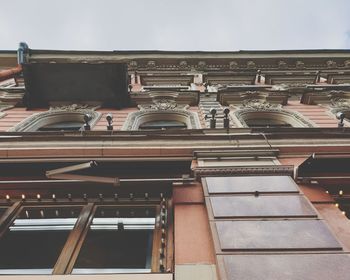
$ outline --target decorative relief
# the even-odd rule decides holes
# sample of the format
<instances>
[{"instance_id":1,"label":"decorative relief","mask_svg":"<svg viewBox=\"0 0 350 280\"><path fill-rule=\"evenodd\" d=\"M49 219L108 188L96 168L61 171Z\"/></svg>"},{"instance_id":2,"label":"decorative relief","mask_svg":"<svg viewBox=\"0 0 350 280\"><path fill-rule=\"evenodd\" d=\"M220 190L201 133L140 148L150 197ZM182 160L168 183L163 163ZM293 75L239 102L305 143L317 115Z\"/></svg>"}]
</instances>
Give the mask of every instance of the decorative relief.
<instances>
[{"instance_id":1,"label":"decorative relief","mask_svg":"<svg viewBox=\"0 0 350 280\"><path fill-rule=\"evenodd\" d=\"M199 61L198 64L198 68L200 69L204 69L206 66L206 62L204 61Z\"/></svg>"},{"instance_id":2,"label":"decorative relief","mask_svg":"<svg viewBox=\"0 0 350 280\"><path fill-rule=\"evenodd\" d=\"M350 60L346 60L345 62L344 60L344 65L346 68L350 68Z\"/></svg>"},{"instance_id":3,"label":"decorative relief","mask_svg":"<svg viewBox=\"0 0 350 280\"><path fill-rule=\"evenodd\" d=\"M214 168L210 167L198 167L194 169L194 173L196 177L217 176L227 175L232 176L239 176L243 175L247 176L266 175L284 175L293 176L294 172L294 166L286 165L288 166L278 165L272 166L261 166L239 167L218 167Z\"/></svg>"},{"instance_id":4,"label":"decorative relief","mask_svg":"<svg viewBox=\"0 0 350 280\"><path fill-rule=\"evenodd\" d=\"M348 99L337 97L333 98L332 97L331 102L332 106L338 108L345 108L350 109L350 100Z\"/></svg>"},{"instance_id":5,"label":"decorative relief","mask_svg":"<svg viewBox=\"0 0 350 280\"><path fill-rule=\"evenodd\" d=\"M136 69L138 65L137 61L133 60L134 61L130 61L129 64L129 68L135 69L135 67Z\"/></svg>"},{"instance_id":6,"label":"decorative relief","mask_svg":"<svg viewBox=\"0 0 350 280\"><path fill-rule=\"evenodd\" d=\"M77 111L85 113L83 112L87 111L85 112L90 112L91 110L95 110L100 106L94 106L87 104L68 104L70 105L65 105L51 106L49 110L49 111L53 112L54 111L58 111L73 112L77 112Z\"/></svg>"},{"instance_id":7,"label":"decorative relief","mask_svg":"<svg viewBox=\"0 0 350 280\"><path fill-rule=\"evenodd\" d=\"M151 69L156 67L156 62L152 60L151 60L147 62L147 68L150 68Z\"/></svg>"},{"instance_id":8,"label":"decorative relief","mask_svg":"<svg viewBox=\"0 0 350 280\"><path fill-rule=\"evenodd\" d=\"M327 67L330 68L336 68L337 67L337 63L336 62L332 60L328 60L326 63Z\"/></svg>"},{"instance_id":9,"label":"decorative relief","mask_svg":"<svg viewBox=\"0 0 350 280\"><path fill-rule=\"evenodd\" d=\"M278 68L282 69L287 68L287 63L284 61L279 61L278 64Z\"/></svg>"},{"instance_id":10,"label":"decorative relief","mask_svg":"<svg viewBox=\"0 0 350 280\"><path fill-rule=\"evenodd\" d=\"M235 69L239 68L239 64L235 61L231 61L229 64L229 68L231 69Z\"/></svg>"},{"instance_id":11,"label":"decorative relief","mask_svg":"<svg viewBox=\"0 0 350 280\"><path fill-rule=\"evenodd\" d=\"M154 101L153 100L154 104L146 105L139 105L137 106L141 109L139 110L159 110L164 111L169 110L173 110L177 108L177 104L175 100L165 99L165 98L163 99L158 99Z\"/></svg>"},{"instance_id":12,"label":"decorative relief","mask_svg":"<svg viewBox=\"0 0 350 280\"><path fill-rule=\"evenodd\" d=\"M183 60L179 62L179 67L182 68L186 68L188 65L187 61L185 60Z\"/></svg>"},{"instance_id":13,"label":"decorative relief","mask_svg":"<svg viewBox=\"0 0 350 280\"><path fill-rule=\"evenodd\" d=\"M299 60L300 61L296 61L296 68L301 69L305 67L305 63L304 62Z\"/></svg>"},{"instance_id":14,"label":"decorative relief","mask_svg":"<svg viewBox=\"0 0 350 280\"><path fill-rule=\"evenodd\" d=\"M254 61L248 61L247 63L247 67L248 69L252 69L256 68L256 65Z\"/></svg>"},{"instance_id":15,"label":"decorative relief","mask_svg":"<svg viewBox=\"0 0 350 280\"><path fill-rule=\"evenodd\" d=\"M243 108L252 109L256 110L263 111L267 110L272 109L282 108L282 105L278 104L272 104L264 100L256 99L247 99L249 100L244 100L241 107Z\"/></svg>"}]
</instances>

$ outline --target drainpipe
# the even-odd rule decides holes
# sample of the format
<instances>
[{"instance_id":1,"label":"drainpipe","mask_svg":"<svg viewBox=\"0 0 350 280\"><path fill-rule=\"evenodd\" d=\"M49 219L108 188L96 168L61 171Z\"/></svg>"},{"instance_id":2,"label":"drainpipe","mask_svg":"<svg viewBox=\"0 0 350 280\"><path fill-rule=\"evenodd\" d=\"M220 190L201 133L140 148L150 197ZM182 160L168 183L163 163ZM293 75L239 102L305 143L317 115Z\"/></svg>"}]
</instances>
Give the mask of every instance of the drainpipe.
<instances>
[{"instance_id":1,"label":"drainpipe","mask_svg":"<svg viewBox=\"0 0 350 280\"><path fill-rule=\"evenodd\" d=\"M27 61L27 56L29 49L28 45L24 42L20 42L19 45L19 47L17 51L17 58L18 64L16 67L0 71L0 82L14 77L22 72L22 64L26 63Z\"/></svg>"},{"instance_id":2,"label":"drainpipe","mask_svg":"<svg viewBox=\"0 0 350 280\"><path fill-rule=\"evenodd\" d=\"M29 49L28 45L24 42L20 42L19 45L19 47L17 51L17 56L18 64L21 65L27 62L27 56Z\"/></svg>"}]
</instances>

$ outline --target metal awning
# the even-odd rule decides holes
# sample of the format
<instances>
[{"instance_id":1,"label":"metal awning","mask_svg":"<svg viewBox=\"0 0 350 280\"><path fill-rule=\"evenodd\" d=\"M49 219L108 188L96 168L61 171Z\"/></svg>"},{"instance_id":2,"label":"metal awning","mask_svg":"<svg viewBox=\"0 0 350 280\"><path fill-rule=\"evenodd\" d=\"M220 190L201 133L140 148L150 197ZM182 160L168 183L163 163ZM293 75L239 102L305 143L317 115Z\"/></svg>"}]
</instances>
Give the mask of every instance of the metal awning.
<instances>
[{"instance_id":1,"label":"metal awning","mask_svg":"<svg viewBox=\"0 0 350 280\"><path fill-rule=\"evenodd\" d=\"M314 153L298 167L297 175L297 179L306 181L310 181L314 180L319 181L331 181L340 180L343 182L350 182L350 153Z\"/></svg>"}]
</instances>

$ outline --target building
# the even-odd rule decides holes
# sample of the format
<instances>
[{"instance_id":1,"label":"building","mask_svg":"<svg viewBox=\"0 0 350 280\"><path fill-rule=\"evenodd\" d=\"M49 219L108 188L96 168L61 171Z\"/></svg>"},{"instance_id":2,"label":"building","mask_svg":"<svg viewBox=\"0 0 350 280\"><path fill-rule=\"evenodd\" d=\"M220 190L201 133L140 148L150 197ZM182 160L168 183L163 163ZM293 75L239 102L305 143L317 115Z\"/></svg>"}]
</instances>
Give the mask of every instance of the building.
<instances>
[{"instance_id":1,"label":"building","mask_svg":"<svg viewBox=\"0 0 350 280\"><path fill-rule=\"evenodd\" d=\"M51 274L61 275L59 279L250 279L333 279L342 280L349 279L350 265L350 169L350 50L194 52L128 51L98 52L32 50L22 42L18 51L1 51L0 59L0 279L52 279Z\"/></svg>"}]
</instances>

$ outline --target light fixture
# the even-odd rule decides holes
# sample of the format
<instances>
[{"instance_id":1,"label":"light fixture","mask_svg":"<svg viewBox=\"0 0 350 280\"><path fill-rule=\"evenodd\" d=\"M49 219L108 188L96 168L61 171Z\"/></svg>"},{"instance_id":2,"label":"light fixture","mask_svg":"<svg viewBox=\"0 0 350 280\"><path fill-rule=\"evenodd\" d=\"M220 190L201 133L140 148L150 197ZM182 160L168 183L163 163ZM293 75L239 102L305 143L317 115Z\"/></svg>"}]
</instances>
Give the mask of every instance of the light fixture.
<instances>
[{"instance_id":1,"label":"light fixture","mask_svg":"<svg viewBox=\"0 0 350 280\"><path fill-rule=\"evenodd\" d=\"M107 129L108 131L112 131L113 129L113 124L112 126L113 121L113 117L112 113L108 113L106 117L107 123L108 121Z\"/></svg>"},{"instance_id":2,"label":"light fixture","mask_svg":"<svg viewBox=\"0 0 350 280\"><path fill-rule=\"evenodd\" d=\"M84 115L84 123L85 121L84 127L83 125L85 131L90 130L91 130L91 127L89 123L92 119L92 116L91 115L87 113L87 114Z\"/></svg>"},{"instance_id":3,"label":"light fixture","mask_svg":"<svg viewBox=\"0 0 350 280\"><path fill-rule=\"evenodd\" d=\"M339 120L338 127L344 127L344 121L343 123L345 116L346 115L342 112L338 112L336 115L336 118Z\"/></svg>"}]
</instances>

